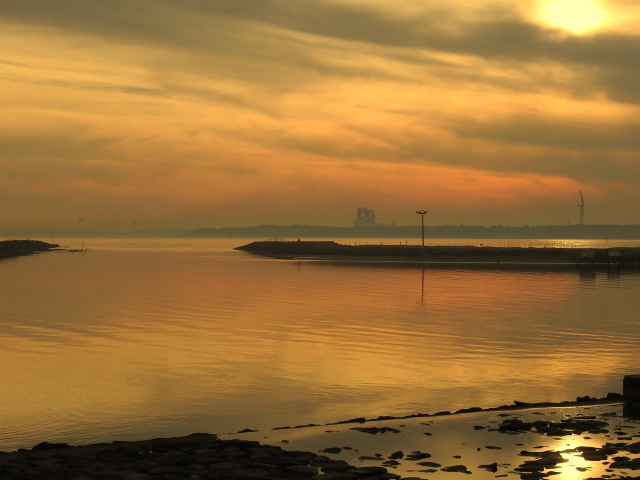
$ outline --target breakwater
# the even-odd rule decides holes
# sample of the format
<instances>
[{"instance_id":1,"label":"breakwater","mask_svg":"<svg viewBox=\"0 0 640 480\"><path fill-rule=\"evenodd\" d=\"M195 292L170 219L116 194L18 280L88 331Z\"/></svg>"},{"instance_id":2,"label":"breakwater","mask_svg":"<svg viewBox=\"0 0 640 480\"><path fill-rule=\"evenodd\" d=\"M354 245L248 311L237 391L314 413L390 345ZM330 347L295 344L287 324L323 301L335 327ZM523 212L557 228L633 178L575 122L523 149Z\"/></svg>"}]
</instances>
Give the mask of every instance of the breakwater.
<instances>
[{"instance_id":1,"label":"breakwater","mask_svg":"<svg viewBox=\"0 0 640 480\"><path fill-rule=\"evenodd\" d=\"M235 248L245 252L278 258L303 259L326 259L383 260L414 261L440 263L480 263L503 264L560 264L590 266L601 265L640 268L640 248L624 248L590 249L554 247L525 247L459 246L382 245L345 245L330 241L257 241Z\"/></svg>"}]
</instances>

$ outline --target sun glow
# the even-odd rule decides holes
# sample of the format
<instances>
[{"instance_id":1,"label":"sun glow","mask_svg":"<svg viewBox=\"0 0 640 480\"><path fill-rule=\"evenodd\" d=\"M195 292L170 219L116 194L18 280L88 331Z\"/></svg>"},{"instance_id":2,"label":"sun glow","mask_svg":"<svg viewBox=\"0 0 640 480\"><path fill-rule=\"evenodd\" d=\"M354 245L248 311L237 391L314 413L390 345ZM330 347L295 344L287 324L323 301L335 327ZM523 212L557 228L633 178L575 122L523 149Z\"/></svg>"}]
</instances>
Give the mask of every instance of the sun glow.
<instances>
[{"instance_id":1,"label":"sun glow","mask_svg":"<svg viewBox=\"0 0 640 480\"><path fill-rule=\"evenodd\" d=\"M606 14L600 4L594 0L550 0L543 3L540 8L540 15L542 20L545 24L565 30L576 34L587 33L596 30L604 24L606 20Z\"/></svg>"}]
</instances>

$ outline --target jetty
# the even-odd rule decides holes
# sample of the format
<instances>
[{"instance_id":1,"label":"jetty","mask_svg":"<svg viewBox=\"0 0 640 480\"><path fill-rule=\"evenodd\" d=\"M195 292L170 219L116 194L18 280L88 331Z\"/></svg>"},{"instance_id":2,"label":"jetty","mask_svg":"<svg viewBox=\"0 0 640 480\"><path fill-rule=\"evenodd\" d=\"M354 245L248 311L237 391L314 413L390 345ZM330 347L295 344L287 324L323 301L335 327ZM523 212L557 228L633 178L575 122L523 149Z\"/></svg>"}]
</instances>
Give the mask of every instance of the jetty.
<instances>
[{"instance_id":1,"label":"jetty","mask_svg":"<svg viewBox=\"0 0 640 480\"><path fill-rule=\"evenodd\" d=\"M364 261L393 261L437 263L492 264L535 264L593 266L607 266L640 268L640 248L618 248L596 249L553 247L505 247L483 246L431 246L411 245L350 245L340 244L333 241L256 241L235 249L254 254L283 259L359 260Z\"/></svg>"}]
</instances>

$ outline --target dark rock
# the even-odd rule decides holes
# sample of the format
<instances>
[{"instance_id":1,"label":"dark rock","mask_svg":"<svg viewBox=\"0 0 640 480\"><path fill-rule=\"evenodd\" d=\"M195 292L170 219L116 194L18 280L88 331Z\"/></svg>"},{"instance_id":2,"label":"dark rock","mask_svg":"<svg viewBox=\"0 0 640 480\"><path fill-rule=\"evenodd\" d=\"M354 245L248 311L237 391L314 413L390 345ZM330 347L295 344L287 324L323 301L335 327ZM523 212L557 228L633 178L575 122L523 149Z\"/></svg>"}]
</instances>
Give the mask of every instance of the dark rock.
<instances>
[{"instance_id":1,"label":"dark rock","mask_svg":"<svg viewBox=\"0 0 640 480\"><path fill-rule=\"evenodd\" d=\"M66 443L57 443L41 442L33 447L32 450L36 451L41 450L46 450L63 448L70 447L70 445Z\"/></svg>"},{"instance_id":2,"label":"dark rock","mask_svg":"<svg viewBox=\"0 0 640 480\"><path fill-rule=\"evenodd\" d=\"M468 474L472 474L471 473L467 468L466 466L462 465L452 465L454 466L450 466L441 468L442 471L447 472L456 472Z\"/></svg>"},{"instance_id":3,"label":"dark rock","mask_svg":"<svg viewBox=\"0 0 640 480\"><path fill-rule=\"evenodd\" d=\"M400 459L404 457L404 453L401 451L397 451L393 453L387 458L392 459Z\"/></svg>"},{"instance_id":4,"label":"dark rock","mask_svg":"<svg viewBox=\"0 0 640 480\"><path fill-rule=\"evenodd\" d=\"M353 467L345 461L341 460L335 460L321 466L321 470L324 472L346 471Z\"/></svg>"},{"instance_id":5,"label":"dark rock","mask_svg":"<svg viewBox=\"0 0 640 480\"><path fill-rule=\"evenodd\" d=\"M497 429L502 432L530 431L534 427L534 423L525 422L519 419L505 419L502 424Z\"/></svg>"},{"instance_id":6,"label":"dark rock","mask_svg":"<svg viewBox=\"0 0 640 480\"><path fill-rule=\"evenodd\" d=\"M337 454L341 452L342 450L342 448L338 447L328 447L322 450L320 452L332 454Z\"/></svg>"},{"instance_id":7,"label":"dark rock","mask_svg":"<svg viewBox=\"0 0 640 480\"><path fill-rule=\"evenodd\" d=\"M368 466L366 467L355 467L348 470L347 469L347 473L351 473L356 475L358 477L362 477L369 476L367 477L382 475L387 473L387 469L383 467L373 466Z\"/></svg>"},{"instance_id":8,"label":"dark rock","mask_svg":"<svg viewBox=\"0 0 640 480\"><path fill-rule=\"evenodd\" d=\"M352 430L360 431L360 432L372 434L392 432L393 433L400 433L400 430L390 427L353 427Z\"/></svg>"},{"instance_id":9,"label":"dark rock","mask_svg":"<svg viewBox=\"0 0 640 480\"><path fill-rule=\"evenodd\" d=\"M456 414L463 413L470 413L483 411L483 409L479 407L473 407L469 408L465 408L458 410L455 412Z\"/></svg>"},{"instance_id":10,"label":"dark rock","mask_svg":"<svg viewBox=\"0 0 640 480\"><path fill-rule=\"evenodd\" d=\"M408 460L415 461L430 458L432 455L426 452L414 451L407 455L406 459Z\"/></svg>"},{"instance_id":11,"label":"dark rock","mask_svg":"<svg viewBox=\"0 0 640 480\"><path fill-rule=\"evenodd\" d=\"M486 465L480 465L478 468L484 469L494 473L497 472L498 468L498 465L495 461L494 463Z\"/></svg>"}]
</instances>

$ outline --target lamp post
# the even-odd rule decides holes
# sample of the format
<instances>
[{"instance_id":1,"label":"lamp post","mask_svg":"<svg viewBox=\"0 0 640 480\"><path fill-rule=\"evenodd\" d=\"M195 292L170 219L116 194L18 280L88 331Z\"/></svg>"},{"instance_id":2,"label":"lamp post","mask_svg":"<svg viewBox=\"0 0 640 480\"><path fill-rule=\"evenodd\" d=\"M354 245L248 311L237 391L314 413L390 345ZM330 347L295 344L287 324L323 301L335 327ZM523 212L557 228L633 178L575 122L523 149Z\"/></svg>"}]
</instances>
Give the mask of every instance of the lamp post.
<instances>
[{"instance_id":1,"label":"lamp post","mask_svg":"<svg viewBox=\"0 0 640 480\"><path fill-rule=\"evenodd\" d=\"M420 215L421 215L421 219L422 235L422 245L424 248L424 216L427 212L424 210L419 210L415 212Z\"/></svg>"}]
</instances>

